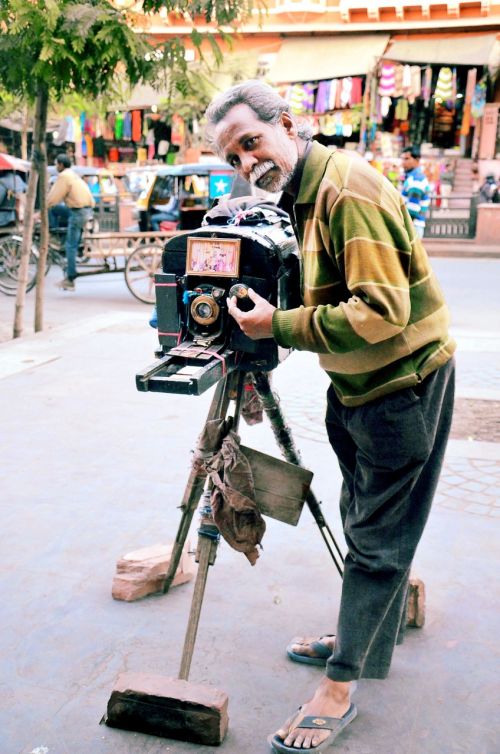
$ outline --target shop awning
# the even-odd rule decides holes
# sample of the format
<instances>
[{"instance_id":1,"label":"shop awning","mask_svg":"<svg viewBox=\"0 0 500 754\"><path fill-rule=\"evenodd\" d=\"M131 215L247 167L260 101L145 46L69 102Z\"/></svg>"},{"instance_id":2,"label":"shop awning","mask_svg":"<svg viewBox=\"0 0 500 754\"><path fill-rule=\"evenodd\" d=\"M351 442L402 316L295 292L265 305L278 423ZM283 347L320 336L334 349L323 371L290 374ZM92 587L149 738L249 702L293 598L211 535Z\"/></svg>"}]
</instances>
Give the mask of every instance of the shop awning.
<instances>
[{"instance_id":1,"label":"shop awning","mask_svg":"<svg viewBox=\"0 0 500 754\"><path fill-rule=\"evenodd\" d=\"M375 34L353 35L344 34L327 36L312 36L296 38L288 38L284 40L268 75L269 80L273 83L284 83L305 82L367 74L383 54L389 40L389 34Z\"/></svg>"},{"instance_id":2,"label":"shop awning","mask_svg":"<svg viewBox=\"0 0 500 754\"><path fill-rule=\"evenodd\" d=\"M412 63L473 66L486 65L495 65L491 57L497 56L498 46L496 39L497 34L468 34L448 36L447 38L412 36L405 39L398 39L392 40L384 56L390 60Z\"/></svg>"}]
</instances>

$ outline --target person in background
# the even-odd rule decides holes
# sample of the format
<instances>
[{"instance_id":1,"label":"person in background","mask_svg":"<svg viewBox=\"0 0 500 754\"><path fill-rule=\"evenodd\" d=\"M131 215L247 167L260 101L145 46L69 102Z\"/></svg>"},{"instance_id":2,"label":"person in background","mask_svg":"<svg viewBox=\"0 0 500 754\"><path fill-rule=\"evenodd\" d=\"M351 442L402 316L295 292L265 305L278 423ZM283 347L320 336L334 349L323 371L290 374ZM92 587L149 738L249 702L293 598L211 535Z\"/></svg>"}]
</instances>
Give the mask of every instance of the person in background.
<instances>
[{"instance_id":1,"label":"person in background","mask_svg":"<svg viewBox=\"0 0 500 754\"><path fill-rule=\"evenodd\" d=\"M441 206L443 209L447 209L449 205L448 200L453 189L454 173L453 163L449 162L446 162L440 174L439 180L440 184Z\"/></svg>"},{"instance_id":2,"label":"person in background","mask_svg":"<svg viewBox=\"0 0 500 754\"><path fill-rule=\"evenodd\" d=\"M166 204L159 204L153 205L151 217L150 221L152 230L155 231L161 231L160 223L164 221L174 222L178 222L180 216L179 211L179 199L175 196L173 194Z\"/></svg>"},{"instance_id":3,"label":"person in background","mask_svg":"<svg viewBox=\"0 0 500 754\"><path fill-rule=\"evenodd\" d=\"M65 278L57 285L64 290L75 290L74 280L77 276L76 263L77 253L83 229L86 223L92 216L92 212L95 202L89 187L71 168L70 158L65 154L59 154L56 158L56 166L59 176L50 190L47 199L47 204L49 211L62 203L67 206L68 212L67 228L65 244L65 251L67 262L67 268Z\"/></svg>"},{"instance_id":4,"label":"person in background","mask_svg":"<svg viewBox=\"0 0 500 754\"><path fill-rule=\"evenodd\" d=\"M492 203L499 203L500 199L498 189L498 185L494 175L492 174L488 174L480 188L479 193L481 202Z\"/></svg>"},{"instance_id":5,"label":"person in background","mask_svg":"<svg viewBox=\"0 0 500 754\"><path fill-rule=\"evenodd\" d=\"M402 195L409 214L412 219L418 238L422 239L424 235L426 220L430 205L431 195L431 191L429 183L420 165L420 152L418 148L414 147L409 147L402 152L401 158L402 166L405 172L405 176L402 189Z\"/></svg>"},{"instance_id":6,"label":"person in background","mask_svg":"<svg viewBox=\"0 0 500 754\"><path fill-rule=\"evenodd\" d=\"M2 171L0 174L0 228L14 227L19 219L18 214L20 200L20 196L26 192L27 186L24 180L18 174L13 171Z\"/></svg>"}]
</instances>

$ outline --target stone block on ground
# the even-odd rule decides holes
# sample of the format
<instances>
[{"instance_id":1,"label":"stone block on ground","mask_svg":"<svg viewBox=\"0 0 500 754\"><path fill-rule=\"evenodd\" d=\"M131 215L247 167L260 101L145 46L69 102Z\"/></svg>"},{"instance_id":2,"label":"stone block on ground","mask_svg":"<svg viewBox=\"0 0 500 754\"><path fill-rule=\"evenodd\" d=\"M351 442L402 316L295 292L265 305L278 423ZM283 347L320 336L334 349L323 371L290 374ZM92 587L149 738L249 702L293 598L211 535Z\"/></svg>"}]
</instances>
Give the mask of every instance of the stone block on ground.
<instances>
[{"instance_id":1,"label":"stone block on ground","mask_svg":"<svg viewBox=\"0 0 500 754\"><path fill-rule=\"evenodd\" d=\"M421 628L425 622L425 587L424 582L419 579L411 578L409 581L409 590L407 604L407 626L412 627Z\"/></svg>"},{"instance_id":2,"label":"stone block on ground","mask_svg":"<svg viewBox=\"0 0 500 754\"><path fill-rule=\"evenodd\" d=\"M224 739L228 726L228 696L216 688L162 676L143 673L123 673L118 677L107 706L107 714L104 719L108 726L212 746L220 744Z\"/></svg>"},{"instance_id":3,"label":"stone block on ground","mask_svg":"<svg viewBox=\"0 0 500 754\"><path fill-rule=\"evenodd\" d=\"M165 578L169 565L173 548L173 544L156 544L128 553L118 560L112 587L112 595L114 599L126 601L133 601L149 595L162 592ZM190 546L188 541L183 550L171 587L185 583L193 578L195 568L193 559L188 553Z\"/></svg>"}]
</instances>

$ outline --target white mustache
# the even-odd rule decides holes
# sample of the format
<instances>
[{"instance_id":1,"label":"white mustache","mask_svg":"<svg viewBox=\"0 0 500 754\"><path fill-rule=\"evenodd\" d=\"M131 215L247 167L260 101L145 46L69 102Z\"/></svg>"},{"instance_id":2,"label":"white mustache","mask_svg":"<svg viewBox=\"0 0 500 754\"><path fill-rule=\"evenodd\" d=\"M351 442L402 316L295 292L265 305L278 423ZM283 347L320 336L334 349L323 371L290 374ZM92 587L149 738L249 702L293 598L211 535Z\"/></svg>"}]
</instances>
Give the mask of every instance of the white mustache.
<instances>
[{"instance_id":1,"label":"white mustache","mask_svg":"<svg viewBox=\"0 0 500 754\"><path fill-rule=\"evenodd\" d=\"M264 162L256 165L253 169L249 176L248 180L252 185L256 183L263 175L271 169L276 167L275 163L271 159Z\"/></svg>"}]
</instances>

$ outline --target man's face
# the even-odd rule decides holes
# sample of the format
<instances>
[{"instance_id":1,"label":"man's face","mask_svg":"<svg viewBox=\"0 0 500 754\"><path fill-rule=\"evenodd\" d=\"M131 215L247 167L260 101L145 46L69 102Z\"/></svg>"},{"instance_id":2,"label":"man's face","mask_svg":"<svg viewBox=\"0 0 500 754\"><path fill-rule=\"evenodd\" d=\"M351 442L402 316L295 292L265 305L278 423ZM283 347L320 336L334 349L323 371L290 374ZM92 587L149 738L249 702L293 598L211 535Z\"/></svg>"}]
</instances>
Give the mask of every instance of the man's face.
<instances>
[{"instance_id":1,"label":"man's face","mask_svg":"<svg viewBox=\"0 0 500 754\"><path fill-rule=\"evenodd\" d=\"M418 161L408 152L404 152L401 156L401 160L402 166L405 172L408 172L414 169L418 165Z\"/></svg>"},{"instance_id":2,"label":"man's face","mask_svg":"<svg viewBox=\"0 0 500 754\"><path fill-rule=\"evenodd\" d=\"M56 168L59 173L63 171L64 169L64 165L61 163L56 161Z\"/></svg>"},{"instance_id":3,"label":"man's face","mask_svg":"<svg viewBox=\"0 0 500 754\"><path fill-rule=\"evenodd\" d=\"M298 159L297 135L295 125L287 113L283 113L279 122L275 124L270 124L260 120L254 111L247 104L240 104L231 108L215 129L215 143L219 152L241 177L262 189L273 193L282 191L291 181Z\"/></svg>"}]
</instances>

